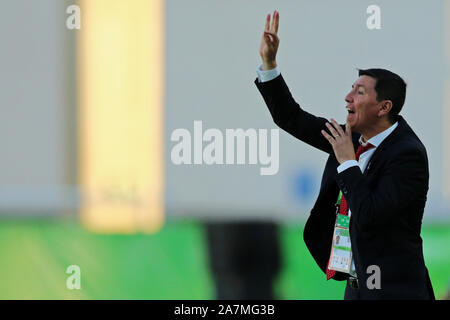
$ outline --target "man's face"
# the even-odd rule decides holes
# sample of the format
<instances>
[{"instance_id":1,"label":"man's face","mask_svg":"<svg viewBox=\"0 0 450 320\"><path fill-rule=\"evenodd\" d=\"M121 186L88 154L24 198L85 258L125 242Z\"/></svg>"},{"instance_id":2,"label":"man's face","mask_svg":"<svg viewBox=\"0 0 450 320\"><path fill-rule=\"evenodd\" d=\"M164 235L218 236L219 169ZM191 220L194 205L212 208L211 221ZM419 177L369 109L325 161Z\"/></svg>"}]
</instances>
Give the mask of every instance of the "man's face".
<instances>
[{"instance_id":1,"label":"man's face","mask_svg":"<svg viewBox=\"0 0 450 320\"><path fill-rule=\"evenodd\" d=\"M346 107L348 111L347 120L348 120L353 131L361 133L366 130L371 128L376 123L378 116L380 102L376 101L377 94L375 90L376 79L365 75L358 78L352 86L352 89L345 98L347 105Z\"/></svg>"}]
</instances>

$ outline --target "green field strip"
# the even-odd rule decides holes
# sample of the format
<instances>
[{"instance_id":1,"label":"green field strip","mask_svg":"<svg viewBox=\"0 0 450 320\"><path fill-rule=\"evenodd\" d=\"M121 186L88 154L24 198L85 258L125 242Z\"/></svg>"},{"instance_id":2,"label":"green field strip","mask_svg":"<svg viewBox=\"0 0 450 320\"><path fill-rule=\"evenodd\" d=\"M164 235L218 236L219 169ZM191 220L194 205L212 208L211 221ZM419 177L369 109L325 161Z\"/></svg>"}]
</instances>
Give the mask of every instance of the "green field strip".
<instances>
[{"instance_id":1,"label":"green field strip","mask_svg":"<svg viewBox=\"0 0 450 320\"><path fill-rule=\"evenodd\" d=\"M0 222L0 262L0 277L4 277L0 291L0 297L4 299L211 299L213 287L210 279L202 227L197 224L188 224L168 226L153 235L138 234L134 235L106 235L89 233L76 222L68 221L37 220L37 221L8 221ZM65 274L66 268L73 263L81 268L81 290L70 290L66 288L66 280L69 275Z\"/></svg>"},{"instance_id":2,"label":"green field strip","mask_svg":"<svg viewBox=\"0 0 450 320\"><path fill-rule=\"evenodd\" d=\"M76 220L0 220L0 299L213 299L215 290L209 267L206 240L203 225L196 221L176 222L168 222L157 234L111 235L97 234L86 231ZM281 225L281 235L283 268L275 283L276 296L281 299L343 299L345 282L331 280L327 281L307 250L302 237L303 225ZM450 251L446 249L450 240L449 225L424 226L422 234L425 258L437 297L441 298L448 288L450 276ZM69 290L66 286L66 280L69 275L64 273L69 265L78 265L81 269L81 290Z\"/></svg>"},{"instance_id":3,"label":"green field strip","mask_svg":"<svg viewBox=\"0 0 450 320\"><path fill-rule=\"evenodd\" d=\"M444 225L431 225L423 227L422 232L424 255L425 262L429 272L431 280L435 293L437 299L442 299L450 288L450 252L449 248L450 242L450 225L442 224Z\"/></svg>"},{"instance_id":4,"label":"green field strip","mask_svg":"<svg viewBox=\"0 0 450 320\"><path fill-rule=\"evenodd\" d=\"M326 276L319 268L309 252L303 240L303 230L302 226L297 226L284 226L281 234L281 238L283 249L283 268L278 279L277 287L278 296L282 299L290 299L327 300L343 299L345 287L345 282L333 280L326 280Z\"/></svg>"}]
</instances>

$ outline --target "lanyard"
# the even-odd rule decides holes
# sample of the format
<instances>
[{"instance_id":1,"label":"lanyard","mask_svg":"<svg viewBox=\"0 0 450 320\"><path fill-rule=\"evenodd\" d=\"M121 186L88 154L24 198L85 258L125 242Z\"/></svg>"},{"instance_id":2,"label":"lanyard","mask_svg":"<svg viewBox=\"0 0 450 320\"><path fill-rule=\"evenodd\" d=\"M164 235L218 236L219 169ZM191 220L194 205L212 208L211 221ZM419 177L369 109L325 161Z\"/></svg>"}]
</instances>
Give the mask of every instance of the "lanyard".
<instances>
[{"instance_id":1,"label":"lanyard","mask_svg":"<svg viewBox=\"0 0 450 320\"><path fill-rule=\"evenodd\" d=\"M338 206L339 208L341 201L342 195L342 191L339 191L338 200L337 198L336 206Z\"/></svg>"},{"instance_id":2,"label":"lanyard","mask_svg":"<svg viewBox=\"0 0 450 320\"><path fill-rule=\"evenodd\" d=\"M342 195L342 191L339 191L339 193L336 204L336 215L338 215L339 214L341 201Z\"/></svg>"}]
</instances>

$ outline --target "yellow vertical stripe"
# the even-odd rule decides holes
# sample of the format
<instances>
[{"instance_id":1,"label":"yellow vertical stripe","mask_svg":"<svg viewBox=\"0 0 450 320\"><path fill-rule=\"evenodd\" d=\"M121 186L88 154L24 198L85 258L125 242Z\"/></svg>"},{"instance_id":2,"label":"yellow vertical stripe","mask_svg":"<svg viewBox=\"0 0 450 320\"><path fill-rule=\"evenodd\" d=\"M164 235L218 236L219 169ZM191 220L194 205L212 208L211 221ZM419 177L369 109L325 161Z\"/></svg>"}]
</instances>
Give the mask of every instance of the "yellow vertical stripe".
<instances>
[{"instance_id":1,"label":"yellow vertical stripe","mask_svg":"<svg viewBox=\"0 0 450 320\"><path fill-rule=\"evenodd\" d=\"M164 218L163 195L163 111L164 73L163 0L82 0L80 4L82 21L78 45L79 131L79 182L81 187L83 203L81 210L82 221L89 229L102 232L117 232L154 231L160 228Z\"/></svg>"}]
</instances>

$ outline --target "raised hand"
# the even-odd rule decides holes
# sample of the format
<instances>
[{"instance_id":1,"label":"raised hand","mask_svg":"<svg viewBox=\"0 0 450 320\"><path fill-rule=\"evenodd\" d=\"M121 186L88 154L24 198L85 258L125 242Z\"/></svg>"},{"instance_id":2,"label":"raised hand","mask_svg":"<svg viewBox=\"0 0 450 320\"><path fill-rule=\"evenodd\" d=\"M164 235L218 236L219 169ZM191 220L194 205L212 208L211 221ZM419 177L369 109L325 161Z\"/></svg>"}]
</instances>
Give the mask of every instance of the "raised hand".
<instances>
[{"instance_id":1,"label":"raised hand","mask_svg":"<svg viewBox=\"0 0 450 320\"><path fill-rule=\"evenodd\" d=\"M267 15L266 20L265 28L262 37L260 47L260 55L262 59L262 69L267 70L274 69L277 65L276 60L276 56L279 44L279 39L277 35L279 23L279 13L276 11L274 11L272 20L271 24L271 18L270 14Z\"/></svg>"}]
</instances>

